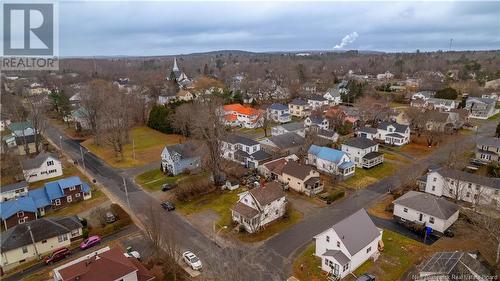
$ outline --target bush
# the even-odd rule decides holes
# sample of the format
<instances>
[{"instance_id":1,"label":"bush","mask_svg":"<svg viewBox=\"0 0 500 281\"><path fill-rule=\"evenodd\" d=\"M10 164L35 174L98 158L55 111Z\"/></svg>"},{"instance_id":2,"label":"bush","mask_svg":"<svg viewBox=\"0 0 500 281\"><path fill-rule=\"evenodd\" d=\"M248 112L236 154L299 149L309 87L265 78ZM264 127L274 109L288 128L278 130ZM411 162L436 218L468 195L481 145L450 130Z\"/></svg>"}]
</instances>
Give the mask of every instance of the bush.
<instances>
[{"instance_id":1,"label":"bush","mask_svg":"<svg viewBox=\"0 0 500 281\"><path fill-rule=\"evenodd\" d=\"M82 235L83 239L85 239L89 237L89 229L85 228L82 230Z\"/></svg>"},{"instance_id":2,"label":"bush","mask_svg":"<svg viewBox=\"0 0 500 281\"><path fill-rule=\"evenodd\" d=\"M335 192L330 194L327 196L326 197L326 203L329 204L330 204L339 199L345 196L345 191L335 191Z\"/></svg>"},{"instance_id":3,"label":"bush","mask_svg":"<svg viewBox=\"0 0 500 281\"><path fill-rule=\"evenodd\" d=\"M186 202L192 199L201 195L207 194L216 190L218 188L211 183L208 179L205 178L194 181L184 181L180 182L178 186L175 190L175 195L177 200L181 202Z\"/></svg>"}]
</instances>

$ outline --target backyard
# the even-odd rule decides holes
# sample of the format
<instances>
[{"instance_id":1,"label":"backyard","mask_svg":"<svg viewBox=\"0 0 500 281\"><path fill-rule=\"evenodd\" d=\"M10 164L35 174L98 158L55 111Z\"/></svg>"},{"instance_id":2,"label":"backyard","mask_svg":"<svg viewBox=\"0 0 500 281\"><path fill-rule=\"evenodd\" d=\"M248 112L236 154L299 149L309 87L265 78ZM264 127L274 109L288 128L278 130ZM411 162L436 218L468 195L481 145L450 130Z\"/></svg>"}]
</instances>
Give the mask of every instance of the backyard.
<instances>
[{"instance_id":1,"label":"backyard","mask_svg":"<svg viewBox=\"0 0 500 281\"><path fill-rule=\"evenodd\" d=\"M161 171L159 167L159 168L148 171L136 176L135 181L142 187L147 190L152 192L161 190L162 185L166 183L172 184L176 183L181 179L185 177L184 175L171 176L167 176Z\"/></svg>"},{"instance_id":2,"label":"backyard","mask_svg":"<svg viewBox=\"0 0 500 281\"><path fill-rule=\"evenodd\" d=\"M365 188L365 187L378 181L381 179L391 175L396 171L397 167L394 162L386 160L384 163L378 165L370 169L356 168L354 176L351 177L344 181L343 184L350 188L357 189Z\"/></svg>"},{"instance_id":3,"label":"backyard","mask_svg":"<svg viewBox=\"0 0 500 281\"><path fill-rule=\"evenodd\" d=\"M182 142L185 139L181 136L176 134L164 134L145 126L133 128L130 132L130 142L124 145L123 152L123 158L116 155L111 146L103 144L98 146L93 143L93 138L88 139L81 144L114 168L128 168L137 167L160 160L160 156L161 152L166 145L170 145ZM135 152L135 160L134 157L134 150Z\"/></svg>"}]
</instances>

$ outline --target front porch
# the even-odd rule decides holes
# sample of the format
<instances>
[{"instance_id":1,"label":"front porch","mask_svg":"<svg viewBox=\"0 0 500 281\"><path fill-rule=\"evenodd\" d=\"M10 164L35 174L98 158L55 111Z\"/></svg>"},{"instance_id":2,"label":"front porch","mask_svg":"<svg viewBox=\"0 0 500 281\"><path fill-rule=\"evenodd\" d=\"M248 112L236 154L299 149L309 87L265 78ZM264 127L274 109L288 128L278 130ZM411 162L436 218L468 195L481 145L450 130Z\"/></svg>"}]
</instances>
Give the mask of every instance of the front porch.
<instances>
[{"instance_id":1,"label":"front porch","mask_svg":"<svg viewBox=\"0 0 500 281\"><path fill-rule=\"evenodd\" d=\"M384 159L384 157L382 153L378 152L371 152L367 154L362 158L362 167L368 169L383 163Z\"/></svg>"}]
</instances>

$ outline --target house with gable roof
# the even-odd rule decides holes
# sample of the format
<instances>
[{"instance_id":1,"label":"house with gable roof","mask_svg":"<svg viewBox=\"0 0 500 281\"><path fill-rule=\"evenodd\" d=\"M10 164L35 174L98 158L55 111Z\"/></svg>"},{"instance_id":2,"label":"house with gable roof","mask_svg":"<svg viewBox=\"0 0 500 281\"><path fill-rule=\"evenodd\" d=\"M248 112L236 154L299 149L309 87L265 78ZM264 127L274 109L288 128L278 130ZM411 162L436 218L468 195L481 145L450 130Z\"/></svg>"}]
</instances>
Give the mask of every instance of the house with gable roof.
<instances>
[{"instance_id":1,"label":"house with gable roof","mask_svg":"<svg viewBox=\"0 0 500 281\"><path fill-rule=\"evenodd\" d=\"M306 161L307 164L314 166L320 171L330 174L339 176L345 178L352 176L355 172L355 163L350 160L349 156L345 152L331 148L327 147L320 147L312 144L308 151L308 155Z\"/></svg>"},{"instance_id":2,"label":"house with gable roof","mask_svg":"<svg viewBox=\"0 0 500 281\"><path fill-rule=\"evenodd\" d=\"M394 122L382 122L377 125L377 133L373 135L373 138L388 144L397 146L401 146L410 142L410 129L408 125L405 125Z\"/></svg>"},{"instance_id":3,"label":"house with gable roof","mask_svg":"<svg viewBox=\"0 0 500 281\"><path fill-rule=\"evenodd\" d=\"M471 97L466 100L466 104L465 108L470 111L469 118L483 119L487 119L497 114L500 110L496 108L496 100L487 98L481 98Z\"/></svg>"},{"instance_id":4,"label":"house with gable roof","mask_svg":"<svg viewBox=\"0 0 500 281\"><path fill-rule=\"evenodd\" d=\"M201 156L196 145L190 142L186 142L188 143L176 144L164 147L161 154L161 164L163 172L174 176L184 172L199 169L201 165Z\"/></svg>"},{"instance_id":5,"label":"house with gable roof","mask_svg":"<svg viewBox=\"0 0 500 281\"><path fill-rule=\"evenodd\" d=\"M223 158L239 163L247 167L252 168L256 168L262 163L273 158L270 154L261 149L261 144L256 141L246 137L234 134L228 134L221 142L221 153Z\"/></svg>"},{"instance_id":6,"label":"house with gable roof","mask_svg":"<svg viewBox=\"0 0 500 281\"><path fill-rule=\"evenodd\" d=\"M329 120L321 116L317 116L311 115L312 116L308 116L304 121L304 125L308 128L311 127L315 127L324 130L328 130L329 128Z\"/></svg>"},{"instance_id":7,"label":"house with gable roof","mask_svg":"<svg viewBox=\"0 0 500 281\"><path fill-rule=\"evenodd\" d=\"M286 123L292 121L290 111L287 105L282 104L278 103L272 103L267 109L267 114L268 118L278 123Z\"/></svg>"},{"instance_id":8,"label":"house with gable roof","mask_svg":"<svg viewBox=\"0 0 500 281\"><path fill-rule=\"evenodd\" d=\"M323 97L329 101L330 105L334 106L338 105L342 102L342 98L341 97L342 93L346 93L348 91L344 88L342 88L338 86L337 87L333 87L327 90Z\"/></svg>"},{"instance_id":9,"label":"house with gable roof","mask_svg":"<svg viewBox=\"0 0 500 281\"><path fill-rule=\"evenodd\" d=\"M307 99L309 100L307 101L313 111L314 110L319 109L323 107L328 106L329 102L326 98L320 95L314 95Z\"/></svg>"},{"instance_id":10,"label":"house with gable roof","mask_svg":"<svg viewBox=\"0 0 500 281\"><path fill-rule=\"evenodd\" d=\"M320 178L319 173L314 169L308 165L304 165L292 160L290 160L282 167L280 181L285 184L288 188L292 189L297 192L303 193L309 196L312 196L319 193L323 191L324 185Z\"/></svg>"},{"instance_id":11,"label":"house with gable roof","mask_svg":"<svg viewBox=\"0 0 500 281\"><path fill-rule=\"evenodd\" d=\"M293 99L289 104L289 109L292 116L301 117L306 117L310 115L311 113L311 109L310 104L306 101L302 99Z\"/></svg>"},{"instance_id":12,"label":"house with gable roof","mask_svg":"<svg viewBox=\"0 0 500 281\"><path fill-rule=\"evenodd\" d=\"M60 160L55 154L42 152L35 157L31 159L26 159L21 161L21 165L23 172L24 177L27 182L31 183L52 178L62 176L63 174L62 165Z\"/></svg>"},{"instance_id":13,"label":"house with gable roof","mask_svg":"<svg viewBox=\"0 0 500 281\"><path fill-rule=\"evenodd\" d=\"M278 219L284 215L287 203L285 193L280 183L274 181L267 183L261 187L257 187L239 194L239 198L236 204L231 208L232 216L232 220L243 226L248 233L254 233L260 230L264 226Z\"/></svg>"},{"instance_id":14,"label":"house with gable roof","mask_svg":"<svg viewBox=\"0 0 500 281\"><path fill-rule=\"evenodd\" d=\"M20 197L25 196L28 194L28 183L25 181L20 182L6 185L4 185L0 186L0 202L7 201L16 198Z\"/></svg>"},{"instance_id":15,"label":"house with gable roof","mask_svg":"<svg viewBox=\"0 0 500 281\"><path fill-rule=\"evenodd\" d=\"M334 224L329 228L314 237L315 241L315 255L321 258L321 268L332 276L341 279L354 271L367 260L379 254L378 248L379 244L382 240L383 229L377 228L364 209L361 209L356 212Z\"/></svg>"},{"instance_id":16,"label":"house with gable roof","mask_svg":"<svg viewBox=\"0 0 500 281\"><path fill-rule=\"evenodd\" d=\"M271 128L271 135L274 136L280 135L288 133L295 133L303 137L305 136L305 127L303 122L292 122L294 123L290 123L278 125Z\"/></svg>"},{"instance_id":17,"label":"house with gable roof","mask_svg":"<svg viewBox=\"0 0 500 281\"><path fill-rule=\"evenodd\" d=\"M230 104L222 106L222 113L224 120L224 124L231 126L236 126L253 129L262 126L262 118L263 110L255 109L251 107L238 104Z\"/></svg>"},{"instance_id":18,"label":"house with gable roof","mask_svg":"<svg viewBox=\"0 0 500 281\"><path fill-rule=\"evenodd\" d=\"M353 160L357 167L371 168L379 164L383 163L384 157L382 153L378 152L379 144L373 140L363 137L359 137L355 138L351 138L342 144L342 151L346 152L352 161Z\"/></svg>"},{"instance_id":19,"label":"house with gable roof","mask_svg":"<svg viewBox=\"0 0 500 281\"><path fill-rule=\"evenodd\" d=\"M32 198L28 197L20 197L18 198L6 201L0 203L0 217L2 221L2 226L4 229L8 229L17 225L30 221L38 219L38 213L36 207Z\"/></svg>"}]
</instances>

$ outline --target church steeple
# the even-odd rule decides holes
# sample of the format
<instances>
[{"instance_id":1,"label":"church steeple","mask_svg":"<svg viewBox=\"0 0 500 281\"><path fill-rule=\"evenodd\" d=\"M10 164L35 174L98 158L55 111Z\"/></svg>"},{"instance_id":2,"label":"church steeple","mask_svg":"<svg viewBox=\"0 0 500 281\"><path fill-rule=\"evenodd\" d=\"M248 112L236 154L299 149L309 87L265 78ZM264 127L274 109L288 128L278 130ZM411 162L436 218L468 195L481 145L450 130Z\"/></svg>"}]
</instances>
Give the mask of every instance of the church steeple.
<instances>
[{"instance_id":1,"label":"church steeple","mask_svg":"<svg viewBox=\"0 0 500 281\"><path fill-rule=\"evenodd\" d=\"M179 71L179 70L176 59L174 56L174 65L172 69L172 71L177 72L175 71Z\"/></svg>"}]
</instances>

